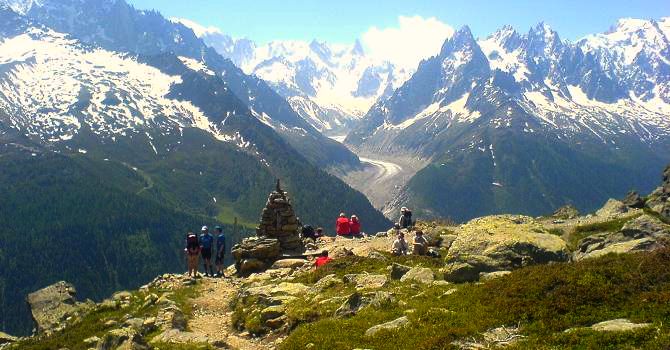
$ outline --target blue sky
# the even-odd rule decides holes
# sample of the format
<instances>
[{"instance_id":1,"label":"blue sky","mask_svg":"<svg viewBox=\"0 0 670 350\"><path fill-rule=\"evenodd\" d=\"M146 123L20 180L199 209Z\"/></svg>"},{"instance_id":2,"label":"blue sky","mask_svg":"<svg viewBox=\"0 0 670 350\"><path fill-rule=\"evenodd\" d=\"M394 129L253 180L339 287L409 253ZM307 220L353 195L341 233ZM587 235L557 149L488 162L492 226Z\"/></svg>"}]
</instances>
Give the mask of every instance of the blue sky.
<instances>
[{"instance_id":1,"label":"blue sky","mask_svg":"<svg viewBox=\"0 0 670 350\"><path fill-rule=\"evenodd\" d=\"M564 38L574 40L590 33L605 31L621 17L658 18L670 15L670 0L565 0L561 1L537 0L496 1L472 0L468 1L406 0L368 1L362 0L251 0L247 1L215 0L168 1L164 0L129 0L137 9L157 9L167 17L186 18L207 26L214 26L235 37L246 37L261 43L273 40L284 40L288 39L309 40L314 38L331 42L349 43L360 37L372 27L383 28L398 27L398 16L420 16L424 18L433 17L455 28L468 24L476 36L484 37L506 23L525 33L533 24L544 20Z\"/></svg>"}]
</instances>

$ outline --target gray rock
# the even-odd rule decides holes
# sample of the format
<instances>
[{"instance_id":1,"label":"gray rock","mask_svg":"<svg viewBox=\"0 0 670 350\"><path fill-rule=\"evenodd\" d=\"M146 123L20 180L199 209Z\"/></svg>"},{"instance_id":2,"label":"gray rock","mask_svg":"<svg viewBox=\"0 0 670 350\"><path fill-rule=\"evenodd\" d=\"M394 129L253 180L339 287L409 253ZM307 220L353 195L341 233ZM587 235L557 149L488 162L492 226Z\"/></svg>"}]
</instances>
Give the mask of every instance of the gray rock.
<instances>
[{"instance_id":1,"label":"gray rock","mask_svg":"<svg viewBox=\"0 0 670 350\"><path fill-rule=\"evenodd\" d=\"M458 236L450 247L447 257L447 265L443 270L446 280L452 282L458 282L477 281L481 272L507 271L526 266L568 260L569 254L566 243L560 238L548 232L544 226L532 218L524 216L498 215L475 219L460 227Z\"/></svg>"},{"instance_id":2,"label":"gray rock","mask_svg":"<svg viewBox=\"0 0 670 350\"><path fill-rule=\"evenodd\" d=\"M312 287L314 291L318 293L324 291L324 290L339 284L343 283L342 279L338 278L336 275L332 274L325 276L315 283L313 287Z\"/></svg>"},{"instance_id":3,"label":"gray rock","mask_svg":"<svg viewBox=\"0 0 670 350\"><path fill-rule=\"evenodd\" d=\"M19 338L10 335L3 332L0 332L0 345L10 343L16 342L18 339Z\"/></svg>"},{"instance_id":4,"label":"gray rock","mask_svg":"<svg viewBox=\"0 0 670 350\"><path fill-rule=\"evenodd\" d=\"M616 319L598 323L591 326L590 328L596 331L607 332L621 332L630 331L642 328L647 328L652 325L649 323L643 323L637 324L630 321L626 319Z\"/></svg>"},{"instance_id":5,"label":"gray rock","mask_svg":"<svg viewBox=\"0 0 670 350\"><path fill-rule=\"evenodd\" d=\"M275 261L271 267L271 269L287 268L291 268L293 269L303 267L306 263L307 265L308 261L304 259L283 259Z\"/></svg>"},{"instance_id":6,"label":"gray rock","mask_svg":"<svg viewBox=\"0 0 670 350\"><path fill-rule=\"evenodd\" d=\"M80 303L76 301L76 291L73 285L62 281L29 294L27 300L31 310L32 315L36 325L37 334L49 334L58 329L63 327L63 322L79 314L84 313L93 306L86 303Z\"/></svg>"},{"instance_id":7,"label":"gray rock","mask_svg":"<svg viewBox=\"0 0 670 350\"><path fill-rule=\"evenodd\" d=\"M413 281L420 282L426 284L430 284L434 281L435 277L433 272L430 268L414 267L401 277L399 281Z\"/></svg>"},{"instance_id":8,"label":"gray rock","mask_svg":"<svg viewBox=\"0 0 670 350\"><path fill-rule=\"evenodd\" d=\"M622 202L615 199L609 199L601 209L596 212L596 216L603 217L612 217L628 212L628 207Z\"/></svg>"},{"instance_id":9,"label":"gray rock","mask_svg":"<svg viewBox=\"0 0 670 350\"><path fill-rule=\"evenodd\" d=\"M121 329L115 329L108 332L98 344L97 350L109 350L126 349L141 350L150 349L141 335L137 330L130 328L123 328Z\"/></svg>"},{"instance_id":10,"label":"gray rock","mask_svg":"<svg viewBox=\"0 0 670 350\"><path fill-rule=\"evenodd\" d=\"M363 304L363 300L362 296L359 292L355 292L347 297L347 299L335 312L335 317L341 318L346 317L353 316L361 308Z\"/></svg>"},{"instance_id":11,"label":"gray rock","mask_svg":"<svg viewBox=\"0 0 670 350\"><path fill-rule=\"evenodd\" d=\"M485 281L494 279L502 277L507 275L511 273L511 271L495 271L497 272L492 272L486 273L484 272L480 273L479 280L481 281Z\"/></svg>"},{"instance_id":12,"label":"gray rock","mask_svg":"<svg viewBox=\"0 0 670 350\"><path fill-rule=\"evenodd\" d=\"M630 191L623 200L623 204L630 208L634 208L639 209L644 208L645 204L645 200L636 192L634 191Z\"/></svg>"},{"instance_id":13,"label":"gray rock","mask_svg":"<svg viewBox=\"0 0 670 350\"><path fill-rule=\"evenodd\" d=\"M283 316L285 313L285 307L282 305L273 305L275 306L270 306L265 308L262 310L260 315L263 322Z\"/></svg>"},{"instance_id":14,"label":"gray rock","mask_svg":"<svg viewBox=\"0 0 670 350\"><path fill-rule=\"evenodd\" d=\"M367 274L349 274L344 276L343 281L346 283L355 284L356 289L360 290L367 289L378 289L384 287L388 283L388 279L385 275Z\"/></svg>"},{"instance_id":15,"label":"gray rock","mask_svg":"<svg viewBox=\"0 0 670 350\"><path fill-rule=\"evenodd\" d=\"M201 344L210 342L210 340L207 336L201 335L191 332L175 329L171 329L163 332L152 339L150 343L160 343L183 344L192 344L197 343Z\"/></svg>"},{"instance_id":16,"label":"gray rock","mask_svg":"<svg viewBox=\"0 0 670 350\"><path fill-rule=\"evenodd\" d=\"M404 327L409 324L409 320L407 316L403 316L396 319L385 323L374 326L365 331L365 336L369 337L374 335L383 330L395 330Z\"/></svg>"},{"instance_id":17,"label":"gray rock","mask_svg":"<svg viewBox=\"0 0 670 350\"><path fill-rule=\"evenodd\" d=\"M558 209L553 213L552 217L565 220L578 218L580 214L577 208L576 208L572 205L566 205Z\"/></svg>"},{"instance_id":18,"label":"gray rock","mask_svg":"<svg viewBox=\"0 0 670 350\"><path fill-rule=\"evenodd\" d=\"M663 245L662 241L670 238L670 225L665 224L656 218L646 214L628 221L619 232L596 234L585 238L578 243L578 248L573 257L574 260L578 260L603 256L610 253L615 253L620 254L655 250Z\"/></svg>"},{"instance_id":19,"label":"gray rock","mask_svg":"<svg viewBox=\"0 0 670 350\"><path fill-rule=\"evenodd\" d=\"M401 279L402 276L412 269L411 268L411 267L403 265L397 263L393 263L391 266L391 278L395 280Z\"/></svg>"}]
</instances>

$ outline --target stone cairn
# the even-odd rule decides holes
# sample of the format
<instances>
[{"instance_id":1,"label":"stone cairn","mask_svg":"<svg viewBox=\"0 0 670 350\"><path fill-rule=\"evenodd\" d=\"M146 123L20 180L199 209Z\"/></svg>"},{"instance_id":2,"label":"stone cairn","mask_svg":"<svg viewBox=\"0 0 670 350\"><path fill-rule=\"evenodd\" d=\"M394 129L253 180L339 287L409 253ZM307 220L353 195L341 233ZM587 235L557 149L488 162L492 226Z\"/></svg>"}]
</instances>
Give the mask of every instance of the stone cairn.
<instances>
[{"instance_id":1,"label":"stone cairn","mask_svg":"<svg viewBox=\"0 0 670 350\"><path fill-rule=\"evenodd\" d=\"M300 224L296 216L287 193L281 189L279 180L277 180L276 189L270 195L261 216L260 223L256 230L256 237L246 238L239 244L233 247L232 253L236 261L236 266L238 273L243 274L265 270L277 260L284 256L299 255L303 253L304 248L299 236L299 230Z\"/></svg>"}]
</instances>

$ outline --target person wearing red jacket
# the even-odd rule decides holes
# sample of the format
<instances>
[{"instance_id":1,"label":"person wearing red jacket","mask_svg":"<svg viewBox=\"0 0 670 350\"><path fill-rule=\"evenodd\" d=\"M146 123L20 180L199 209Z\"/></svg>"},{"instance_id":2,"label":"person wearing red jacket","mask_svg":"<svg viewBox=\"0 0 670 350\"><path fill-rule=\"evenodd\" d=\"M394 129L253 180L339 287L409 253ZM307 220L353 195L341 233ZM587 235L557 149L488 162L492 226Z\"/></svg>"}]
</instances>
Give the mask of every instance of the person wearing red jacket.
<instances>
[{"instance_id":1,"label":"person wearing red jacket","mask_svg":"<svg viewBox=\"0 0 670 350\"><path fill-rule=\"evenodd\" d=\"M333 260L333 259L328 256L328 251L324 250L321 254L315 261L315 268L318 268L328 263Z\"/></svg>"},{"instance_id":2,"label":"person wearing red jacket","mask_svg":"<svg viewBox=\"0 0 670 350\"><path fill-rule=\"evenodd\" d=\"M349 220L350 234L353 236L360 236L361 232L361 224L356 215L352 215L350 221Z\"/></svg>"},{"instance_id":3,"label":"person wearing red jacket","mask_svg":"<svg viewBox=\"0 0 670 350\"><path fill-rule=\"evenodd\" d=\"M336 232L338 236L349 236L351 234L349 220L344 213L341 213L338 218L336 222Z\"/></svg>"}]
</instances>

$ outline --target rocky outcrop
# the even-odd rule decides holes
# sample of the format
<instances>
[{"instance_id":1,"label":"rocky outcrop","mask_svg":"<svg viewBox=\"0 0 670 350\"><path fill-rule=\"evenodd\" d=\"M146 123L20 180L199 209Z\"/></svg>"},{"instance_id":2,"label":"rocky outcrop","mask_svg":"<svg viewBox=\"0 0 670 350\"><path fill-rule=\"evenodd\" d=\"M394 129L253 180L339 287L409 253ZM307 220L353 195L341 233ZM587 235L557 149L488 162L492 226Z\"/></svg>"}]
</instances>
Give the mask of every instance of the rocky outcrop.
<instances>
[{"instance_id":1,"label":"rocky outcrop","mask_svg":"<svg viewBox=\"0 0 670 350\"><path fill-rule=\"evenodd\" d=\"M585 238L579 242L577 251L574 254L574 260L599 257L611 253L629 253L641 251L648 251L656 249L662 246L665 240L670 239L670 225L665 224L657 218L645 214L631 220L626 223L620 231L611 233L602 233L593 235Z\"/></svg>"},{"instance_id":2,"label":"rocky outcrop","mask_svg":"<svg viewBox=\"0 0 670 350\"><path fill-rule=\"evenodd\" d=\"M93 302L81 303L76 301L76 290L74 286L66 282L61 281L32 293L28 294L27 301L30 307L33 319L36 325L36 333L39 335L47 335L64 328L68 322L72 321L89 311L93 306Z\"/></svg>"},{"instance_id":3,"label":"rocky outcrop","mask_svg":"<svg viewBox=\"0 0 670 350\"><path fill-rule=\"evenodd\" d=\"M639 209L643 208L645 205L645 201L637 192L633 191L630 191L623 200L623 204L630 208Z\"/></svg>"},{"instance_id":4,"label":"rocky outcrop","mask_svg":"<svg viewBox=\"0 0 670 350\"><path fill-rule=\"evenodd\" d=\"M662 216L670 220L670 165L664 170L663 177L663 181L661 185L649 195L646 204L648 207L657 212Z\"/></svg>"},{"instance_id":5,"label":"rocky outcrop","mask_svg":"<svg viewBox=\"0 0 670 350\"><path fill-rule=\"evenodd\" d=\"M482 272L506 271L529 265L569 260L569 255L566 244L561 238L551 234L540 224L530 217L523 216L501 215L475 219L460 227L458 235L449 250L447 258L447 265L444 270L446 280L454 282L476 281Z\"/></svg>"},{"instance_id":6,"label":"rocky outcrop","mask_svg":"<svg viewBox=\"0 0 670 350\"><path fill-rule=\"evenodd\" d=\"M373 336L379 332L383 330L395 330L404 327L409 324L409 320L407 316L403 316L396 319L385 323L374 326L366 330L365 336L369 337Z\"/></svg>"},{"instance_id":7,"label":"rocky outcrop","mask_svg":"<svg viewBox=\"0 0 670 350\"><path fill-rule=\"evenodd\" d=\"M596 216L603 217L614 217L621 214L628 212L628 207L622 202L618 200L610 198L604 205L603 207L596 212Z\"/></svg>"},{"instance_id":8,"label":"rocky outcrop","mask_svg":"<svg viewBox=\"0 0 670 350\"><path fill-rule=\"evenodd\" d=\"M565 219L563 220L573 219L579 217L580 214L577 208L576 208L572 205L566 205L556 210L552 215L552 217L559 219Z\"/></svg>"},{"instance_id":9,"label":"rocky outcrop","mask_svg":"<svg viewBox=\"0 0 670 350\"><path fill-rule=\"evenodd\" d=\"M13 343L17 341L18 339L19 338L10 335L3 332L0 332L0 348L5 344Z\"/></svg>"},{"instance_id":10,"label":"rocky outcrop","mask_svg":"<svg viewBox=\"0 0 670 350\"><path fill-rule=\"evenodd\" d=\"M236 262L236 267L238 272L245 275L250 273L264 270L271 266L281 255L281 246L279 240L274 238L258 237L245 238L240 244L235 245L232 250L232 254Z\"/></svg>"}]
</instances>

